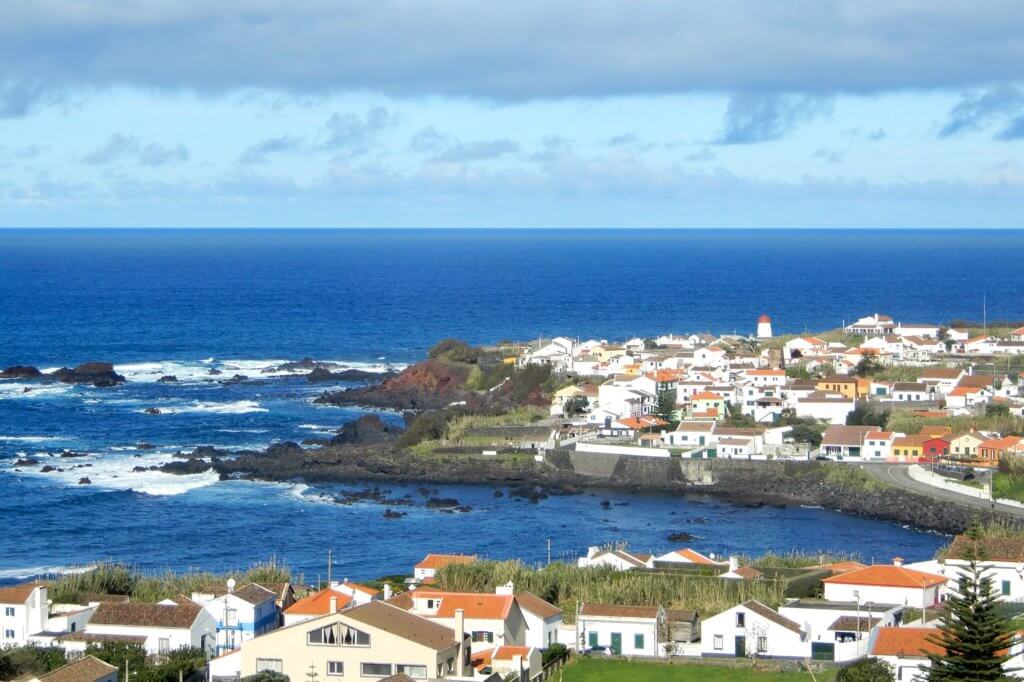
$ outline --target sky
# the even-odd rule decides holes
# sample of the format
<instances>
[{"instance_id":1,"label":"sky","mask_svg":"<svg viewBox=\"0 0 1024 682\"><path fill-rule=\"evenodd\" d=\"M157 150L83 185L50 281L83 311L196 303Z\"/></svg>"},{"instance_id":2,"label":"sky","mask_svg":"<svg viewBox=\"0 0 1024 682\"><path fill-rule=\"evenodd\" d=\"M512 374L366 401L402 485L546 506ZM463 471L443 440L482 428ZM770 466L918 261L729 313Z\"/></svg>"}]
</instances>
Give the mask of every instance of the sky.
<instances>
[{"instance_id":1,"label":"sky","mask_svg":"<svg viewBox=\"0 0 1024 682\"><path fill-rule=\"evenodd\" d=\"M1024 4L1016 0L807 0L626 1L305 0L31 0L0 5L0 226L717 227L1024 227Z\"/></svg>"}]
</instances>

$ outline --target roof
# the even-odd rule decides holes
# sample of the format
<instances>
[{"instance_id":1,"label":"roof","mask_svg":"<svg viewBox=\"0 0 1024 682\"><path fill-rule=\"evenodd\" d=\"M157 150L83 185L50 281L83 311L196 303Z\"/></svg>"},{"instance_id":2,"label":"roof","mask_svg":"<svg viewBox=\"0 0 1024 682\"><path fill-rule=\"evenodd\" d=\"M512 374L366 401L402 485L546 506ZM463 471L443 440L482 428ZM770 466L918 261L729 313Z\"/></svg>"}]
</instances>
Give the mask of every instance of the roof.
<instances>
[{"instance_id":1,"label":"roof","mask_svg":"<svg viewBox=\"0 0 1024 682\"><path fill-rule=\"evenodd\" d=\"M88 654L81 659L38 677L41 682L95 682L118 672L118 668Z\"/></svg>"},{"instance_id":2,"label":"roof","mask_svg":"<svg viewBox=\"0 0 1024 682\"><path fill-rule=\"evenodd\" d=\"M723 400L722 396L710 391L702 391L692 396L692 400Z\"/></svg>"},{"instance_id":3,"label":"roof","mask_svg":"<svg viewBox=\"0 0 1024 682\"><path fill-rule=\"evenodd\" d=\"M716 426L715 422L701 421L692 421L684 420L679 423L675 431L688 431L711 432L715 430Z\"/></svg>"},{"instance_id":4,"label":"roof","mask_svg":"<svg viewBox=\"0 0 1024 682\"><path fill-rule=\"evenodd\" d=\"M893 390L896 391L919 392L927 392L927 387L924 383L904 382L895 382L893 385Z\"/></svg>"},{"instance_id":5,"label":"roof","mask_svg":"<svg viewBox=\"0 0 1024 682\"><path fill-rule=\"evenodd\" d=\"M852 616L841 616L834 621L827 629L831 631L854 632L864 632L868 631L880 622L881 618L869 618L865 616L858 617Z\"/></svg>"},{"instance_id":6,"label":"roof","mask_svg":"<svg viewBox=\"0 0 1024 682\"><path fill-rule=\"evenodd\" d=\"M502 595L490 593L466 593L446 592L422 589L413 592L412 596L414 600L431 598L440 599L440 605L437 610L436 617L445 618L454 618L456 610L461 609L464 613L464 617L468 619L502 620L507 618L516 597L510 595Z\"/></svg>"},{"instance_id":7,"label":"roof","mask_svg":"<svg viewBox=\"0 0 1024 682\"><path fill-rule=\"evenodd\" d=\"M1008 562L1019 563L1024 562L1024 540L1013 538L986 538L975 541L964 535L957 535L947 550L947 558L954 559L965 559L971 556L971 550L976 546L980 557L983 561Z\"/></svg>"},{"instance_id":8,"label":"roof","mask_svg":"<svg viewBox=\"0 0 1024 682\"><path fill-rule=\"evenodd\" d=\"M128 603L103 602L98 605L88 625L119 625L143 627L156 627L176 629L190 628L203 608L186 598L182 598L182 603L171 605L132 602Z\"/></svg>"},{"instance_id":9,"label":"roof","mask_svg":"<svg viewBox=\"0 0 1024 682\"><path fill-rule=\"evenodd\" d=\"M668 425L668 422L656 417L645 416L639 417L630 417L617 420L616 423L624 426L630 429L640 429L664 426Z\"/></svg>"},{"instance_id":10,"label":"roof","mask_svg":"<svg viewBox=\"0 0 1024 682\"><path fill-rule=\"evenodd\" d=\"M798 624L762 603L756 600L750 600L743 603L742 607L764 618L796 633L801 633L801 628Z\"/></svg>"},{"instance_id":11,"label":"roof","mask_svg":"<svg viewBox=\"0 0 1024 682\"><path fill-rule=\"evenodd\" d=\"M493 660L512 660L514 656L528 657L531 648L527 646L521 646L507 645L505 646L500 646L493 652L492 657Z\"/></svg>"},{"instance_id":12,"label":"roof","mask_svg":"<svg viewBox=\"0 0 1024 682\"><path fill-rule=\"evenodd\" d=\"M428 619L410 613L402 609L380 601L373 601L349 610L343 614L345 618L377 628L436 651L441 651L457 645L458 643L452 630Z\"/></svg>"},{"instance_id":13,"label":"roof","mask_svg":"<svg viewBox=\"0 0 1024 682\"><path fill-rule=\"evenodd\" d=\"M859 562L850 560L851 561L844 561L823 565L822 568L831 570L833 574L839 574L862 569L868 566Z\"/></svg>"},{"instance_id":14,"label":"roof","mask_svg":"<svg viewBox=\"0 0 1024 682\"><path fill-rule=\"evenodd\" d=\"M424 559L414 566L415 568L422 569L439 569L450 564L466 564L471 563L476 560L475 555L437 554L430 553Z\"/></svg>"},{"instance_id":15,"label":"roof","mask_svg":"<svg viewBox=\"0 0 1024 682\"><path fill-rule=\"evenodd\" d=\"M535 615L543 619L546 619L557 615L561 615L562 610L552 604L528 591L524 591L516 594L515 599L521 610Z\"/></svg>"},{"instance_id":16,"label":"roof","mask_svg":"<svg viewBox=\"0 0 1024 682\"><path fill-rule=\"evenodd\" d=\"M1002 438L986 440L979 444L979 448L1002 450L1013 447L1023 440L1017 436L1007 436Z\"/></svg>"},{"instance_id":17,"label":"roof","mask_svg":"<svg viewBox=\"0 0 1024 682\"><path fill-rule=\"evenodd\" d=\"M331 612L330 603L332 598L337 600L336 605L337 609L345 608L351 603L352 599L350 595L331 588L326 588L301 599L285 609L284 613L290 615L309 615L314 616L325 615Z\"/></svg>"},{"instance_id":18,"label":"roof","mask_svg":"<svg viewBox=\"0 0 1024 682\"><path fill-rule=\"evenodd\" d=\"M43 582L33 581L7 587L0 588L0 603L5 604L24 604L29 598L31 594L36 588L45 586Z\"/></svg>"},{"instance_id":19,"label":"roof","mask_svg":"<svg viewBox=\"0 0 1024 682\"><path fill-rule=\"evenodd\" d=\"M696 621L698 617L697 611L682 609L666 609L666 620L670 623L678 623L685 622L692 623Z\"/></svg>"},{"instance_id":20,"label":"roof","mask_svg":"<svg viewBox=\"0 0 1024 682\"><path fill-rule=\"evenodd\" d=\"M84 631L79 631L60 637L60 641L65 641L93 643L113 642L135 644L144 644L147 638L145 635L121 635L93 633Z\"/></svg>"},{"instance_id":21,"label":"roof","mask_svg":"<svg viewBox=\"0 0 1024 682\"><path fill-rule=\"evenodd\" d=\"M933 439L929 436L911 435L905 436L897 436L893 443L895 447L922 447L926 441Z\"/></svg>"},{"instance_id":22,"label":"roof","mask_svg":"<svg viewBox=\"0 0 1024 682\"><path fill-rule=\"evenodd\" d=\"M753 369L746 371L747 376L785 376L785 370L765 369Z\"/></svg>"},{"instance_id":23,"label":"roof","mask_svg":"<svg viewBox=\"0 0 1024 682\"><path fill-rule=\"evenodd\" d=\"M275 592L254 583L249 583L231 593L236 597L250 604L256 605L272 599L276 598Z\"/></svg>"},{"instance_id":24,"label":"roof","mask_svg":"<svg viewBox=\"0 0 1024 682\"><path fill-rule=\"evenodd\" d=\"M963 371L962 369L954 368L935 367L925 369L921 374L921 379L954 379L960 376Z\"/></svg>"},{"instance_id":25,"label":"roof","mask_svg":"<svg viewBox=\"0 0 1024 682\"><path fill-rule=\"evenodd\" d=\"M709 557L689 548L683 548L672 552L694 564L711 565L717 564L714 560Z\"/></svg>"},{"instance_id":26,"label":"roof","mask_svg":"<svg viewBox=\"0 0 1024 682\"><path fill-rule=\"evenodd\" d=\"M847 375L829 375L818 380L818 383L839 383L848 384L857 382L857 378Z\"/></svg>"},{"instance_id":27,"label":"roof","mask_svg":"<svg viewBox=\"0 0 1024 682\"><path fill-rule=\"evenodd\" d=\"M865 568L851 571L823 579L824 584L866 585L888 587L917 588L929 587L943 584L947 581L945 577L901 566L889 565L874 565Z\"/></svg>"},{"instance_id":28,"label":"roof","mask_svg":"<svg viewBox=\"0 0 1024 682\"><path fill-rule=\"evenodd\" d=\"M753 580L761 577L762 573L751 566L745 565L729 572L743 579L748 580Z\"/></svg>"},{"instance_id":29,"label":"roof","mask_svg":"<svg viewBox=\"0 0 1024 682\"><path fill-rule=\"evenodd\" d=\"M868 433L876 430L876 427L868 426L857 426L831 425L825 431L822 436L822 445L835 445L860 446Z\"/></svg>"},{"instance_id":30,"label":"roof","mask_svg":"<svg viewBox=\"0 0 1024 682\"><path fill-rule=\"evenodd\" d=\"M658 617L659 607L655 606L635 606L585 603L580 606L579 616L592 617L621 618L654 619Z\"/></svg>"},{"instance_id":31,"label":"roof","mask_svg":"<svg viewBox=\"0 0 1024 682\"><path fill-rule=\"evenodd\" d=\"M762 323L771 322L771 318L767 315L766 314L762 314L758 319L758 323Z\"/></svg>"},{"instance_id":32,"label":"roof","mask_svg":"<svg viewBox=\"0 0 1024 682\"><path fill-rule=\"evenodd\" d=\"M865 435L865 439L872 440L889 440L895 438L895 433L890 431L870 431Z\"/></svg>"},{"instance_id":33,"label":"roof","mask_svg":"<svg viewBox=\"0 0 1024 682\"><path fill-rule=\"evenodd\" d=\"M944 653L943 647L928 641L928 636L937 636L939 632L936 628L916 627L881 627L878 631L873 644L871 655L878 656L914 657L924 658L928 654L940 654Z\"/></svg>"}]
</instances>

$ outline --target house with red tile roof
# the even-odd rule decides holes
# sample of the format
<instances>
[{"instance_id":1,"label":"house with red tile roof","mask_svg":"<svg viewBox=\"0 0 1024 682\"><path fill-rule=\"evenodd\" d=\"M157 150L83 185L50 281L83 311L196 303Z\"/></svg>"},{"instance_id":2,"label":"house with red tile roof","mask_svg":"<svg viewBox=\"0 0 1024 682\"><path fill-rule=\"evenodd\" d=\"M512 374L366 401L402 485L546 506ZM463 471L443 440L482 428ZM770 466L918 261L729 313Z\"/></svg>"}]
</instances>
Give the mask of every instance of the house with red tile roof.
<instances>
[{"instance_id":1,"label":"house with red tile roof","mask_svg":"<svg viewBox=\"0 0 1024 682\"><path fill-rule=\"evenodd\" d=\"M450 564L467 564L476 561L476 555L440 554L431 553L414 566L414 582L421 583L428 583L428 581L432 581L439 569Z\"/></svg>"},{"instance_id":2,"label":"house with red tile roof","mask_svg":"<svg viewBox=\"0 0 1024 682\"><path fill-rule=\"evenodd\" d=\"M844 602L859 600L879 604L907 605L919 609L938 605L943 588L948 580L946 576L920 571L903 566L903 559L895 558L892 565L874 565L832 576L823 580L825 600Z\"/></svg>"},{"instance_id":3,"label":"house with red tile roof","mask_svg":"<svg viewBox=\"0 0 1024 682\"><path fill-rule=\"evenodd\" d=\"M720 567L725 563L717 561L713 558L696 551L690 548L680 548L655 557L654 561L663 563Z\"/></svg>"},{"instance_id":4,"label":"house with red tile roof","mask_svg":"<svg viewBox=\"0 0 1024 682\"><path fill-rule=\"evenodd\" d=\"M419 588L407 594L411 602L409 612L450 628L455 628L456 614L461 613L464 620L465 631L471 635L473 652L491 650L497 646L514 645L525 646L527 626L523 612L513 592L514 586L498 586L495 593L445 592L428 588Z\"/></svg>"},{"instance_id":5,"label":"house with red tile roof","mask_svg":"<svg viewBox=\"0 0 1024 682\"><path fill-rule=\"evenodd\" d=\"M349 608L355 604L351 595L336 589L325 588L298 600L284 611L284 625L288 626Z\"/></svg>"},{"instance_id":6,"label":"house with red tile roof","mask_svg":"<svg viewBox=\"0 0 1024 682\"><path fill-rule=\"evenodd\" d=\"M360 605L377 599L381 597L380 591L375 588L349 581L346 577L343 581L333 581L330 586L333 589L348 595L351 597L353 605ZM390 597L390 593L383 598L386 599Z\"/></svg>"},{"instance_id":7,"label":"house with red tile roof","mask_svg":"<svg viewBox=\"0 0 1024 682\"><path fill-rule=\"evenodd\" d=\"M651 554L631 552L623 549L592 546L588 548L587 555L577 560L577 566L581 568L610 567L620 571L652 567L654 559Z\"/></svg>"},{"instance_id":8,"label":"house with red tile roof","mask_svg":"<svg viewBox=\"0 0 1024 682\"><path fill-rule=\"evenodd\" d=\"M0 624L0 647L25 645L28 641L29 636L47 630L49 612L46 584L39 582L27 582L6 587L0 587L0 609L4 616Z\"/></svg>"},{"instance_id":9,"label":"house with red tile roof","mask_svg":"<svg viewBox=\"0 0 1024 682\"><path fill-rule=\"evenodd\" d=\"M489 650L473 653L471 663L478 675L485 676L496 674L507 680L510 676L514 679L534 679L542 669L542 654L537 648L528 646L502 646Z\"/></svg>"},{"instance_id":10,"label":"house with red tile roof","mask_svg":"<svg viewBox=\"0 0 1024 682\"><path fill-rule=\"evenodd\" d=\"M938 629L925 627L880 627L873 640L869 652L871 656L886 662L893 670L894 678L898 680L916 680L929 666L928 654L942 654L944 649L928 640L938 635Z\"/></svg>"}]
</instances>

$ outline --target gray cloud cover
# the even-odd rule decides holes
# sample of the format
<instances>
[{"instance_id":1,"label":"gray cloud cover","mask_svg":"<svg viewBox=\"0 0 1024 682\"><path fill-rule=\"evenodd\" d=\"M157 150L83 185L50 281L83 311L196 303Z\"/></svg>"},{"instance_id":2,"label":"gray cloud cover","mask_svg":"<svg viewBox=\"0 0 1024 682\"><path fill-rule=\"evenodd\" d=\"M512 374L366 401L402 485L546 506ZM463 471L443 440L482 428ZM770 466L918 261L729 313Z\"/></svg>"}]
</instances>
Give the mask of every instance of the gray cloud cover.
<instances>
[{"instance_id":1,"label":"gray cloud cover","mask_svg":"<svg viewBox=\"0 0 1024 682\"><path fill-rule=\"evenodd\" d=\"M138 138L132 135L117 133L112 135L105 143L83 157L82 161L86 164L100 166L109 164L128 159L132 159L145 166L155 167L188 160L190 152L182 145L165 146L155 143L142 144Z\"/></svg>"},{"instance_id":2,"label":"gray cloud cover","mask_svg":"<svg viewBox=\"0 0 1024 682\"><path fill-rule=\"evenodd\" d=\"M721 135L714 141L718 144L752 144L780 139L803 122L831 113L832 103L830 98L801 95L742 93L730 97Z\"/></svg>"},{"instance_id":3,"label":"gray cloud cover","mask_svg":"<svg viewBox=\"0 0 1024 682\"><path fill-rule=\"evenodd\" d=\"M997 122L1002 122L1004 128L996 134L996 139L1011 140L1024 137L1024 91L1014 86L1004 85L976 93L964 95L951 111L945 124L939 133L939 137L948 137L966 131L982 128Z\"/></svg>"},{"instance_id":4,"label":"gray cloud cover","mask_svg":"<svg viewBox=\"0 0 1024 682\"><path fill-rule=\"evenodd\" d=\"M971 88L1017 80L1024 71L1024 51L1019 48L1024 29L1024 4L1016 0L946 0L936 3L877 0L790 0L782 3L759 0L654 0L640 4L606 0L522 0L512 3L482 3L469 0L352 0L344 3L331 0L165 0L159 3L115 0L41 0L37 2L6 2L0 8L0 70L8 84L0 87L0 115L17 115L39 95L23 83L46 83L56 87L102 87L117 84L214 92L263 87L298 93L368 90L403 96L433 94L502 100L712 91L718 92L869 93L906 89Z\"/></svg>"}]
</instances>

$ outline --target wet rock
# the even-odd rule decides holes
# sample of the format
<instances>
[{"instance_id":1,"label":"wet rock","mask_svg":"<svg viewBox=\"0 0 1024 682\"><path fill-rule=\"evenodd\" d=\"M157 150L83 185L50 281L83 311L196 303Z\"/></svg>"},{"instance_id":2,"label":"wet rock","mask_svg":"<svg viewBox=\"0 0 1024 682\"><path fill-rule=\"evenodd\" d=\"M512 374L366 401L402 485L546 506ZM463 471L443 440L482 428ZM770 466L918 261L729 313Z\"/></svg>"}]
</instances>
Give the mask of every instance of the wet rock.
<instances>
[{"instance_id":1,"label":"wet rock","mask_svg":"<svg viewBox=\"0 0 1024 682\"><path fill-rule=\"evenodd\" d=\"M694 536L686 532L674 532L668 534L667 539L673 542L688 542L696 539Z\"/></svg>"},{"instance_id":2,"label":"wet rock","mask_svg":"<svg viewBox=\"0 0 1024 682\"><path fill-rule=\"evenodd\" d=\"M610 500L606 499L605 499L600 502L602 508L607 509L611 508L611 504Z\"/></svg>"},{"instance_id":3,"label":"wet rock","mask_svg":"<svg viewBox=\"0 0 1024 682\"><path fill-rule=\"evenodd\" d=\"M150 415L157 415L161 414L161 410L159 408L153 407L149 407L144 410L144 413Z\"/></svg>"},{"instance_id":4,"label":"wet rock","mask_svg":"<svg viewBox=\"0 0 1024 682\"><path fill-rule=\"evenodd\" d=\"M452 509L460 506L460 502L454 498L442 498L432 497L426 500L425 505L427 508L442 509Z\"/></svg>"},{"instance_id":5,"label":"wet rock","mask_svg":"<svg viewBox=\"0 0 1024 682\"><path fill-rule=\"evenodd\" d=\"M383 512L383 517L389 519L396 519L401 518L407 516L407 512L402 512L393 510L389 508Z\"/></svg>"},{"instance_id":6,"label":"wet rock","mask_svg":"<svg viewBox=\"0 0 1024 682\"><path fill-rule=\"evenodd\" d=\"M391 425L375 414L369 414L345 423L330 442L334 444L362 444L379 443L392 440L401 433L402 429Z\"/></svg>"},{"instance_id":7,"label":"wet rock","mask_svg":"<svg viewBox=\"0 0 1024 682\"><path fill-rule=\"evenodd\" d=\"M132 473L138 473L145 472L149 469L146 467L140 466L136 466L131 469Z\"/></svg>"},{"instance_id":8,"label":"wet rock","mask_svg":"<svg viewBox=\"0 0 1024 682\"><path fill-rule=\"evenodd\" d=\"M340 371L332 371L324 367L317 367L307 374L306 378L309 383L344 382L373 381L384 379L394 375L392 373L384 374L355 369L348 369Z\"/></svg>"},{"instance_id":9,"label":"wet rock","mask_svg":"<svg viewBox=\"0 0 1024 682\"><path fill-rule=\"evenodd\" d=\"M56 468L50 465L44 465L40 470L40 472L45 473L56 471Z\"/></svg>"},{"instance_id":10,"label":"wet rock","mask_svg":"<svg viewBox=\"0 0 1024 682\"><path fill-rule=\"evenodd\" d=\"M173 375L163 375L158 380L159 383L174 383L178 382L177 376Z\"/></svg>"},{"instance_id":11,"label":"wet rock","mask_svg":"<svg viewBox=\"0 0 1024 682\"><path fill-rule=\"evenodd\" d=\"M213 376L218 376L222 374L222 373L219 369L215 368L211 368L208 372L208 375Z\"/></svg>"},{"instance_id":12,"label":"wet rock","mask_svg":"<svg viewBox=\"0 0 1024 682\"><path fill-rule=\"evenodd\" d=\"M500 490L495 490L493 496L496 498L500 498L504 497L504 493Z\"/></svg>"},{"instance_id":13,"label":"wet rock","mask_svg":"<svg viewBox=\"0 0 1024 682\"><path fill-rule=\"evenodd\" d=\"M40 379L44 377L43 373L34 366L17 366L8 367L0 372L0 379L8 379L31 380Z\"/></svg>"},{"instance_id":14,"label":"wet rock","mask_svg":"<svg viewBox=\"0 0 1024 682\"><path fill-rule=\"evenodd\" d=\"M146 442L138 442L135 447L139 450L150 450L155 449L156 446Z\"/></svg>"},{"instance_id":15,"label":"wet rock","mask_svg":"<svg viewBox=\"0 0 1024 682\"><path fill-rule=\"evenodd\" d=\"M61 458L77 458L84 457L88 456L88 453L78 452L77 451L63 450L60 455Z\"/></svg>"},{"instance_id":16,"label":"wet rock","mask_svg":"<svg viewBox=\"0 0 1024 682\"><path fill-rule=\"evenodd\" d=\"M39 461L33 458L19 458L14 462L14 466L35 466L39 465Z\"/></svg>"},{"instance_id":17,"label":"wet rock","mask_svg":"<svg viewBox=\"0 0 1024 682\"><path fill-rule=\"evenodd\" d=\"M113 364L105 362L85 362L72 369L66 368L61 368L47 375L63 383L76 384L91 384L97 387L110 387L115 386L126 381L125 377L116 373L113 368Z\"/></svg>"},{"instance_id":18,"label":"wet rock","mask_svg":"<svg viewBox=\"0 0 1024 682\"><path fill-rule=\"evenodd\" d=\"M160 470L166 473L185 475L199 474L208 471L212 468L212 464L203 460L195 458L191 458L185 461L177 461L169 462L160 467Z\"/></svg>"},{"instance_id":19,"label":"wet rock","mask_svg":"<svg viewBox=\"0 0 1024 682\"><path fill-rule=\"evenodd\" d=\"M244 382L248 380L248 376L240 374L235 374L230 378L221 382L222 384L227 385L231 385L240 383Z\"/></svg>"},{"instance_id":20,"label":"wet rock","mask_svg":"<svg viewBox=\"0 0 1024 682\"><path fill-rule=\"evenodd\" d=\"M87 477L83 477L79 479L78 484L81 485L87 485L91 484L91 480Z\"/></svg>"}]
</instances>

